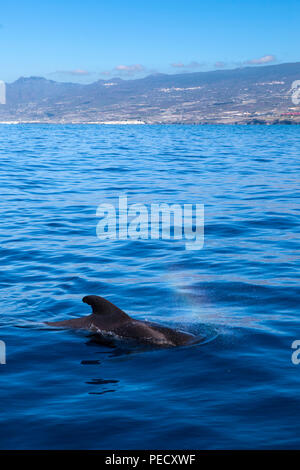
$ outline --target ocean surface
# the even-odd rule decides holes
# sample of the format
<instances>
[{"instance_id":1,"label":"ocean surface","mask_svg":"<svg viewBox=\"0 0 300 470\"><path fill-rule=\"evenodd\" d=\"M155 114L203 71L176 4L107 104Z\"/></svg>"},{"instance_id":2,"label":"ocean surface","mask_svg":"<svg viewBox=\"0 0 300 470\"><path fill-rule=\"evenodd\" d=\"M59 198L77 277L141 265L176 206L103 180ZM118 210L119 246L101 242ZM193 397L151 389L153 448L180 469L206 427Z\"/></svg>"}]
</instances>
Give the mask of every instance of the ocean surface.
<instances>
[{"instance_id":1,"label":"ocean surface","mask_svg":"<svg viewBox=\"0 0 300 470\"><path fill-rule=\"evenodd\" d=\"M299 126L192 126L0 125L1 294L0 339L6 343L6 364L0 365L0 449L265 449L300 448L300 366L292 362L292 341L300 339L299 238L299 207L300 143ZM129 203L205 204L205 240L202 250L186 250L184 240L110 240L100 240L96 234L98 205L104 203L117 204L118 197L126 193ZM135 318L153 321L197 334L201 340L195 345L168 349L152 348L120 341L110 345L99 344L90 333L49 328L42 322L66 319L89 314L91 308L80 301L88 293L106 297Z\"/></svg>"}]
</instances>

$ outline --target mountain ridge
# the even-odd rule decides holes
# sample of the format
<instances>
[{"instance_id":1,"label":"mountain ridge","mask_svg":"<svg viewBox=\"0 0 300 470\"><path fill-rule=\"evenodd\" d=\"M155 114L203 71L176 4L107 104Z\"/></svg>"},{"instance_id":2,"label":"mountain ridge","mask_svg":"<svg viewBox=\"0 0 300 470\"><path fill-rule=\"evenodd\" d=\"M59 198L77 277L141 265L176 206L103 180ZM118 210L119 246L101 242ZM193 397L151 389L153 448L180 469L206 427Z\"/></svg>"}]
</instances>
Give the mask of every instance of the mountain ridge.
<instances>
[{"instance_id":1,"label":"mountain ridge","mask_svg":"<svg viewBox=\"0 0 300 470\"><path fill-rule=\"evenodd\" d=\"M71 82L59 82L36 76L19 78L13 82L6 84L6 105L0 105L0 122L9 122L82 123L95 122L140 122L152 124L164 123L168 124L175 123L216 124L231 123L299 123L300 106L292 102L291 89L293 82L300 79L300 62L283 64L245 67L228 70L217 70L205 72L195 72L176 74L153 74L142 78L127 80L121 78L101 79L89 84L83 84Z\"/></svg>"}]
</instances>

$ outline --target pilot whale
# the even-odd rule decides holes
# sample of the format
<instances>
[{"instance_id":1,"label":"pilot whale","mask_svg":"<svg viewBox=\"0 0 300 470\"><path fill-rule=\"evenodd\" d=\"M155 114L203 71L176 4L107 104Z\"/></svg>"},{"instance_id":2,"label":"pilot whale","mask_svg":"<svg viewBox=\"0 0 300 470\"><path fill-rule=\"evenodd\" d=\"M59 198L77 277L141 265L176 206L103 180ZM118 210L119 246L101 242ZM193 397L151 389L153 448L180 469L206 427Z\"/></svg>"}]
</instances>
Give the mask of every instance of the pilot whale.
<instances>
[{"instance_id":1,"label":"pilot whale","mask_svg":"<svg viewBox=\"0 0 300 470\"><path fill-rule=\"evenodd\" d=\"M89 316L54 322L46 322L48 326L88 330L94 333L128 339L133 339L141 342L159 346L172 347L190 344L196 341L196 337L194 335L150 322L141 321L132 318L119 308L107 300L99 296L93 295L88 295L81 300L92 307L92 312Z\"/></svg>"}]
</instances>

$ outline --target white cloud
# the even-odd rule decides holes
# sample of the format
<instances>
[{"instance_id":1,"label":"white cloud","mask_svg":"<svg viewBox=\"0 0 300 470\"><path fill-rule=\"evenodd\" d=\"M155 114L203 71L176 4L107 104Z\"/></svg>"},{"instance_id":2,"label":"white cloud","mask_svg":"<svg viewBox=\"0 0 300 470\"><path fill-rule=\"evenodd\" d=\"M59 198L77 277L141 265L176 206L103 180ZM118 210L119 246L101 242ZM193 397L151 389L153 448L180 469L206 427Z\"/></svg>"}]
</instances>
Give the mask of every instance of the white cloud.
<instances>
[{"instance_id":1,"label":"white cloud","mask_svg":"<svg viewBox=\"0 0 300 470\"><path fill-rule=\"evenodd\" d=\"M190 63L185 64L181 62L175 63L170 63L171 67L175 68L186 69L197 69L202 67L206 64L195 61L188 62Z\"/></svg>"},{"instance_id":2,"label":"white cloud","mask_svg":"<svg viewBox=\"0 0 300 470\"><path fill-rule=\"evenodd\" d=\"M222 61L218 61L213 65L217 68L224 68L226 65L226 63Z\"/></svg>"},{"instance_id":3,"label":"white cloud","mask_svg":"<svg viewBox=\"0 0 300 470\"><path fill-rule=\"evenodd\" d=\"M173 63L172 62L171 67L178 68L183 68L186 66L181 62L177 63Z\"/></svg>"},{"instance_id":4,"label":"white cloud","mask_svg":"<svg viewBox=\"0 0 300 470\"><path fill-rule=\"evenodd\" d=\"M264 55L264 56L250 60L249 60L244 63L251 65L256 65L265 64L269 63L274 62L276 61L276 57L273 55Z\"/></svg>"},{"instance_id":5,"label":"white cloud","mask_svg":"<svg viewBox=\"0 0 300 470\"><path fill-rule=\"evenodd\" d=\"M110 76L111 75L111 71L103 71L99 73L102 75L105 76Z\"/></svg>"},{"instance_id":6,"label":"white cloud","mask_svg":"<svg viewBox=\"0 0 300 470\"><path fill-rule=\"evenodd\" d=\"M73 75L88 75L91 73L87 71L82 69L78 69L70 71L70 74Z\"/></svg>"},{"instance_id":7,"label":"white cloud","mask_svg":"<svg viewBox=\"0 0 300 470\"><path fill-rule=\"evenodd\" d=\"M59 70L53 73L54 74L72 75L73 76L85 76L90 75L90 72L87 71L82 69L76 69L74 70Z\"/></svg>"},{"instance_id":8,"label":"white cloud","mask_svg":"<svg viewBox=\"0 0 300 470\"><path fill-rule=\"evenodd\" d=\"M140 64L126 65L120 64L122 65L118 65L113 69L116 71L123 73L129 74L133 74L137 73L142 72L145 70L144 66Z\"/></svg>"},{"instance_id":9,"label":"white cloud","mask_svg":"<svg viewBox=\"0 0 300 470\"><path fill-rule=\"evenodd\" d=\"M100 75L106 76L108 77L117 75L130 76L139 75L137 74L148 72L148 71L143 65L139 64L135 64L129 65L122 64L115 66L112 70L108 70L100 72Z\"/></svg>"}]
</instances>

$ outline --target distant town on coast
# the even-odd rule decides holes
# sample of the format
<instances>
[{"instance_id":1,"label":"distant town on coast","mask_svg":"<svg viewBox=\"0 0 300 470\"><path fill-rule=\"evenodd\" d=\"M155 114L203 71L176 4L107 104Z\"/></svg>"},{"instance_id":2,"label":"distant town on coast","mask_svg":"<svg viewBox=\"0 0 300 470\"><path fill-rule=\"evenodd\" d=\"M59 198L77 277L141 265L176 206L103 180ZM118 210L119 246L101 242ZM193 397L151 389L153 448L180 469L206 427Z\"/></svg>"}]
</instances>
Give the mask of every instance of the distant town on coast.
<instances>
[{"instance_id":1,"label":"distant town on coast","mask_svg":"<svg viewBox=\"0 0 300 470\"><path fill-rule=\"evenodd\" d=\"M199 72L175 74L153 74L143 78L131 79L112 78L108 80L99 80L90 84L58 82L41 77L22 77L11 83L6 84L6 103L0 106L0 121L7 124L30 123L50 123L65 124L69 123L106 124L300 124L300 62L274 65L240 67L232 70L217 70L209 72Z\"/></svg>"}]
</instances>

